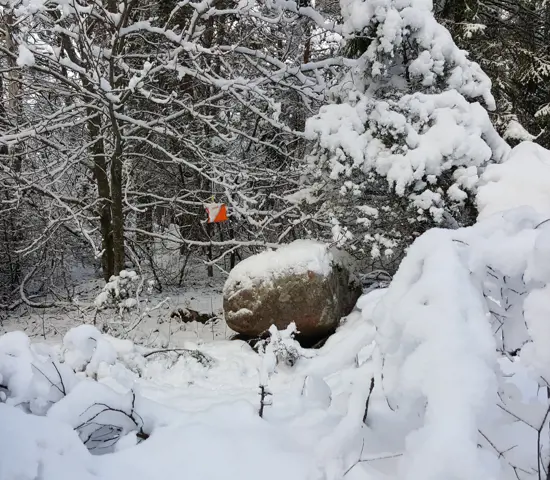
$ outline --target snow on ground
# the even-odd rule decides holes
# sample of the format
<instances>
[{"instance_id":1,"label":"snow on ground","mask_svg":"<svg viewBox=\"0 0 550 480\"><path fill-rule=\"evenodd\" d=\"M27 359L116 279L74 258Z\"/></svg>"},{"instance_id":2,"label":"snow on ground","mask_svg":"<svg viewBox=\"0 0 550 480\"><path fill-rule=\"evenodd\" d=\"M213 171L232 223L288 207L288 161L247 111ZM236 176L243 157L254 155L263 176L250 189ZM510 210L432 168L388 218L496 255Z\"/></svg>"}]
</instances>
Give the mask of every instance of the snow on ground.
<instances>
[{"instance_id":1,"label":"snow on ground","mask_svg":"<svg viewBox=\"0 0 550 480\"><path fill-rule=\"evenodd\" d=\"M501 254L538 220L523 215L459 231L435 231L413 246L393 284L386 290L376 290L360 298L356 309L320 350L302 350L285 332L274 332L277 340L258 354L242 341L184 342L178 349L148 348L98 332L92 325L82 325L66 333L61 344L32 343L23 332L12 332L0 337L0 422L4 430L0 438L0 480L122 479L145 480L179 478L190 480L281 480L484 479L537 478L537 426L546 424L546 392L539 387L537 364L515 357L497 356L490 317L484 315L483 296L475 290L481 266L479 255L490 242L491 235L500 232ZM262 386L265 392L263 418L259 416ZM295 364L285 361L292 352L300 354ZM547 427L543 427L542 447L547 451ZM464 277L465 265L475 270L473 277ZM539 260L526 258L522 269ZM466 238L472 246L471 252L464 248Z\"/></svg>"},{"instance_id":2,"label":"snow on ground","mask_svg":"<svg viewBox=\"0 0 550 480\"><path fill-rule=\"evenodd\" d=\"M222 341L201 345L199 357L188 352L197 352L197 346L186 344L187 352L149 352L141 347L103 335L87 325L71 330L65 337L63 345L50 346L32 343L22 332L11 332L0 339L0 384L9 395L5 405L0 404L0 424L11 438L0 439L0 478L55 480L82 478L121 479L185 478L198 480L228 478L306 479L316 471L321 437L330 440L347 404L348 384L356 375L340 375L327 361L331 348L321 350L311 359L302 358L295 367L280 365L271 374L268 387L271 394L262 420L258 415L260 373L266 360L241 341ZM330 344L347 347L340 364L354 369L356 355L365 340L370 343L374 334L372 326L363 325L360 343L351 339L349 332L363 322L357 311L343 328L348 334L332 337ZM151 436L138 445L135 430L145 430ZM117 425L117 430L109 429L104 425ZM123 438L113 447L115 437Z\"/></svg>"},{"instance_id":3,"label":"snow on ground","mask_svg":"<svg viewBox=\"0 0 550 480\"><path fill-rule=\"evenodd\" d=\"M549 406L550 370L548 313L550 309L550 225L542 196L527 194L509 204L506 189L514 189L515 156L524 153L543 168L548 153L528 144L487 177L478 199L483 215L475 226L454 230L431 229L413 244L388 289L375 290L360 298L356 308L320 350L303 350L292 338L292 326L284 332L273 330L270 341L256 352L246 342L226 340L211 323L212 335L173 328L166 317L175 306L159 295L137 287L148 284L145 278L126 272L111 280L106 296L95 286L71 308L86 321L72 330L73 320L60 319L65 329L45 338L36 338L40 325L23 332L16 318L6 320L0 341L0 480L42 480L103 479L270 480L525 480L545 478L550 460ZM221 300L220 284L197 281L196 290L189 286L181 295L204 305L209 295ZM42 324L53 325L56 312ZM141 336L156 333L158 342ZM92 311L102 332L93 326Z\"/></svg>"},{"instance_id":4,"label":"snow on ground","mask_svg":"<svg viewBox=\"0 0 550 480\"><path fill-rule=\"evenodd\" d=\"M139 295L137 304L121 314L117 308L97 309L96 299L100 296L105 283L92 269L84 267L75 268L74 279L76 285L71 301L60 300L59 306L45 310L29 309L23 305L15 311L8 312L7 317L0 317L0 334L15 330L22 330L32 338L39 338L48 343L59 343L69 329L83 323L95 325L100 329L145 345L169 347L179 346L186 341L209 341L229 338L235 334L223 321L221 292L226 276L215 270L213 279L206 276L206 267L198 262L189 266L182 287L163 286L163 291L159 292L154 288L147 288L153 276L147 273L143 278L143 293ZM199 322L182 322L180 318L171 314L180 309L188 309L207 314L212 314L214 320L206 324Z\"/></svg>"}]
</instances>

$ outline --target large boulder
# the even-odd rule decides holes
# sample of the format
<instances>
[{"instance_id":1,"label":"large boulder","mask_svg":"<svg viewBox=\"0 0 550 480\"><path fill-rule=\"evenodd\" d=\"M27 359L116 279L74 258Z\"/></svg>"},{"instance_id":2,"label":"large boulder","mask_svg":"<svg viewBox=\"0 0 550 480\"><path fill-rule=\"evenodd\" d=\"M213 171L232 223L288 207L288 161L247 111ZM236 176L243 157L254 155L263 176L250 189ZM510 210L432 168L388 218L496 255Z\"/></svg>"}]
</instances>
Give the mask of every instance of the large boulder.
<instances>
[{"instance_id":1,"label":"large boulder","mask_svg":"<svg viewBox=\"0 0 550 480\"><path fill-rule=\"evenodd\" d=\"M275 250L270 250L250 257L239 263L230 273L223 290L223 303L226 322L230 328L241 334L253 337L261 335L273 324L280 329L284 329L293 321L296 325L302 337L321 337L330 333L336 328L341 318L350 313L361 293L361 287L353 275L351 257L343 252L322 243L304 240L299 240Z\"/></svg>"}]
</instances>

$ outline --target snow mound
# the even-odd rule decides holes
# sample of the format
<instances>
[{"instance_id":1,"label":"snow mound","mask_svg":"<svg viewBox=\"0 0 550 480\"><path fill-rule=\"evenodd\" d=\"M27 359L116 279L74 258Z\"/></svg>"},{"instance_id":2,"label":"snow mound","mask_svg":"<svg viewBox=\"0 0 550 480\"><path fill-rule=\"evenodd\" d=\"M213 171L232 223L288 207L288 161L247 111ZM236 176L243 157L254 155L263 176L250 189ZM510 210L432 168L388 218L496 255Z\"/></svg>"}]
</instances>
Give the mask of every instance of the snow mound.
<instances>
[{"instance_id":1,"label":"snow mound","mask_svg":"<svg viewBox=\"0 0 550 480\"><path fill-rule=\"evenodd\" d=\"M479 211L479 219L484 219L495 213L522 206L529 206L545 215L550 216L550 152L539 145L531 142L523 142L512 150L506 162L501 164L488 166L482 178L484 185L480 187L476 199Z\"/></svg>"},{"instance_id":2,"label":"snow mound","mask_svg":"<svg viewBox=\"0 0 550 480\"><path fill-rule=\"evenodd\" d=\"M160 429L146 441L134 446L130 435L124 437L125 448L120 448L113 454L100 457L90 455L75 433L69 426L54 419L27 415L13 407L0 405L0 419L4 434L0 440L0 479L33 480L39 478L43 480L90 480L94 479L115 480L130 478L137 480L184 478L192 480L217 479L255 479L261 470L264 480L302 480L306 478L310 467L305 448L282 430L274 428L260 419L250 406L236 403L230 407L219 407L197 415L193 418L172 412L172 425Z\"/></svg>"},{"instance_id":3,"label":"snow mound","mask_svg":"<svg viewBox=\"0 0 550 480\"><path fill-rule=\"evenodd\" d=\"M96 477L89 467L91 457L85 447L80 441L77 434L70 426L53 421L47 418L26 414L19 409L0 403L0 421L3 433L0 437L0 479L5 480L32 480L36 479L51 480L90 480Z\"/></svg>"},{"instance_id":4,"label":"snow mound","mask_svg":"<svg viewBox=\"0 0 550 480\"><path fill-rule=\"evenodd\" d=\"M494 371L495 347L490 325L486 320L483 297L471 281L467 263L463 262L460 249L455 247L446 230L433 230L423 235L412 247L375 315L375 319L379 326L378 344L385 354L384 387L393 405L414 411L414 399L427 398L424 426L407 437L407 447L404 462L407 479L476 478L495 478L491 472L485 470L481 459L483 452L479 450L476 442L479 416L485 413L496 390L496 377Z\"/></svg>"},{"instance_id":5,"label":"snow mound","mask_svg":"<svg viewBox=\"0 0 550 480\"><path fill-rule=\"evenodd\" d=\"M287 275L300 275L310 271L319 275L328 276L334 263L344 263L344 254L332 248L327 244L310 240L297 240L276 250L268 250L256 255L249 257L238 264L232 269L226 281L223 291L225 295L237 290L249 288L261 282L268 282Z\"/></svg>"},{"instance_id":6,"label":"snow mound","mask_svg":"<svg viewBox=\"0 0 550 480\"><path fill-rule=\"evenodd\" d=\"M511 462L498 462L493 451L478 448L491 443L480 432L492 432L496 438L507 430L501 423L503 412L510 412L506 424L515 417L532 425L544 425L546 418L537 406L534 421L526 420L524 406L519 409L503 391L509 391L498 364L498 351L509 359L518 356L533 378L550 378L550 329L547 322L550 309L550 270L546 266L550 264L550 225L541 224L543 217L532 209L520 208L490 218L470 228L428 231L413 244L388 290L374 311L373 320L378 328L376 342L383 359L381 382L390 408L421 418L421 427L410 432L405 438L405 450L401 463L402 478L423 480L447 478L460 479L489 479L504 478L501 469L512 475ZM507 439L503 448L512 448ZM529 465L536 470L536 461Z\"/></svg>"},{"instance_id":7,"label":"snow mound","mask_svg":"<svg viewBox=\"0 0 550 480\"><path fill-rule=\"evenodd\" d=\"M102 364L114 364L117 358L117 352L111 343L108 342L96 328L90 325L82 325L69 331L65 336L63 340L64 352L64 359L67 364L76 371L85 371L90 375L96 374Z\"/></svg>"}]
</instances>

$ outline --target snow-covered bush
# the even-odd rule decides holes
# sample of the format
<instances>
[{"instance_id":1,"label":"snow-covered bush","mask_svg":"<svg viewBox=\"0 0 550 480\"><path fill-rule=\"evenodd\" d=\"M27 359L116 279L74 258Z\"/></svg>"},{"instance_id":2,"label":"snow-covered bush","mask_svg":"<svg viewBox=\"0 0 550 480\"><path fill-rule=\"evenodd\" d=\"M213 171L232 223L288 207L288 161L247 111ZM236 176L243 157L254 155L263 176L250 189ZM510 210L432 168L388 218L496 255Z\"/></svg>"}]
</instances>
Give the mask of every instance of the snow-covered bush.
<instances>
[{"instance_id":1,"label":"snow-covered bush","mask_svg":"<svg viewBox=\"0 0 550 480\"><path fill-rule=\"evenodd\" d=\"M132 438L134 444L148 437L145 430L152 427L146 425L140 413L142 400L136 392L132 391L122 394L87 377L97 379L99 372L108 377L118 372L118 381L133 374L122 365L115 366L121 350L123 360L130 353L122 341L118 341L101 334L95 327L83 325L67 332L63 341L63 347L60 351L42 344L33 344L23 332L13 332L0 336L0 402L37 416L47 416L69 425L76 430L85 446L96 453L106 453L112 451L121 439L128 445ZM147 361L140 355L142 367ZM86 376L78 375L78 372L85 372Z\"/></svg>"},{"instance_id":2,"label":"snow-covered bush","mask_svg":"<svg viewBox=\"0 0 550 480\"><path fill-rule=\"evenodd\" d=\"M547 387L550 376L550 329L548 323L550 308L550 225L544 224L545 216L526 206L493 216L469 228L454 230L435 229L426 233L413 244L373 316L378 329L376 341L383 358L382 387L390 408L422 418L422 427L407 434L405 453L402 463L404 479L477 478L513 478L514 467L537 470L548 458L548 442L543 438L539 454L523 456L527 443L510 429L510 423L522 422L531 426L531 438L547 428L546 405L532 404L529 415L526 409L529 402L514 394L507 370L516 370L518 365L543 387ZM517 445L517 453L499 454L513 448Z\"/></svg>"},{"instance_id":3,"label":"snow-covered bush","mask_svg":"<svg viewBox=\"0 0 550 480\"><path fill-rule=\"evenodd\" d=\"M25 411L41 415L45 414L51 406L70 392L76 382L74 372L66 365L57 360L54 350L44 345L32 345L29 339L24 333L16 331L0 336L0 402L4 402L9 405L17 405Z\"/></svg>"},{"instance_id":4,"label":"snow-covered bush","mask_svg":"<svg viewBox=\"0 0 550 480\"><path fill-rule=\"evenodd\" d=\"M269 329L269 337L260 348L260 352L263 357L264 371L264 375L269 375L275 371L277 365L282 364L291 367L299 360L301 348L299 344L294 338L297 332L296 325L292 323L284 330L279 330L276 326L272 325Z\"/></svg>"},{"instance_id":5,"label":"snow-covered bush","mask_svg":"<svg viewBox=\"0 0 550 480\"><path fill-rule=\"evenodd\" d=\"M270 379L277 371L279 367L293 367L301 356L305 356L304 351L294 337L298 332L295 324L291 322L286 329L280 330L273 324L269 329L269 338L258 345L260 354L262 359L259 375L259 385L260 403L259 416L263 417L264 407L271 404L269 398L272 394L269 387Z\"/></svg>"},{"instance_id":6,"label":"snow-covered bush","mask_svg":"<svg viewBox=\"0 0 550 480\"><path fill-rule=\"evenodd\" d=\"M89 376L93 376L97 374L101 364L112 365L117 359L117 353L115 349L96 328L90 325L82 325L72 329L65 335L63 342L63 356L64 362L76 372L84 372Z\"/></svg>"},{"instance_id":7,"label":"snow-covered bush","mask_svg":"<svg viewBox=\"0 0 550 480\"><path fill-rule=\"evenodd\" d=\"M122 339L130 338L137 343L150 344L151 331L143 332L137 328L154 310L158 310L170 301L170 297L165 297L154 304L150 304L150 297L155 284L153 280L146 281L145 277L137 274L133 271L122 270L119 275L111 277L94 300L96 311L93 324L98 326L103 333L108 333L117 338ZM152 341L166 347L168 340L163 336ZM118 314L114 315L113 310Z\"/></svg>"},{"instance_id":8,"label":"snow-covered bush","mask_svg":"<svg viewBox=\"0 0 550 480\"><path fill-rule=\"evenodd\" d=\"M325 212L327 220L332 222L334 240L346 244L353 250L364 252L384 266L384 258L399 258L404 248L422 232L434 224L455 228L475 222L473 198L480 176L489 163L503 161L510 149L496 132L481 102L489 108L494 108L490 79L454 43L448 31L433 18L432 4L423 0L389 0L365 1L351 0L342 3L348 67L330 90L329 104L322 107L318 115L307 120L306 135L317 142L317 147L309 159L309 168L304 178L309 194L308 201Z\"/></svg>"},{"instance_id":9,"label":"snow-covered bush","mask_svg":"<svg viewBox=\"0 0 550 480\"><path fill-rule=\"evenodd\" d=\"M115 275L110 278L94 301L96 308L101 309L111 307L116 307L120 313L131 310L139 306L141 294L147 295L152 293L155 282L154 280L149 280L145 283L145 279L132 270L122 270L119 275Z\"/></svg>"},{"instance_id":10,"label":"snow-covered bush","mask_svg":"<svg viewBox=\"0 0 550 480\"><path fill-rule=\"evenodd\" d=\"M134 445L147 438L149 434L145 432L146 427L143 418L140 414L142 400L140 396L133 391L122 394L100 383L89 381L79 383L70 395L52 407L48 413L48 417L58 420L73 427L88 450L95 454L101 454L113 452L119 441L124 441L124 446Z\"/></svg>"},{"instance_id":11,"label":"snow-covered bush","mask_svg":"<svg viewBox=\"0 0 550 480\"><path fill-rule=\"evenodd\" d=\"M99 309L110 307L116 307L120 314L135 307L138 303L136 296L141 291L142 285L136 272L130 271L122 270L119 275L112 276L103 288L101 292L96 298L94 302L96 307Z\"/></svg>"}]
</instances>

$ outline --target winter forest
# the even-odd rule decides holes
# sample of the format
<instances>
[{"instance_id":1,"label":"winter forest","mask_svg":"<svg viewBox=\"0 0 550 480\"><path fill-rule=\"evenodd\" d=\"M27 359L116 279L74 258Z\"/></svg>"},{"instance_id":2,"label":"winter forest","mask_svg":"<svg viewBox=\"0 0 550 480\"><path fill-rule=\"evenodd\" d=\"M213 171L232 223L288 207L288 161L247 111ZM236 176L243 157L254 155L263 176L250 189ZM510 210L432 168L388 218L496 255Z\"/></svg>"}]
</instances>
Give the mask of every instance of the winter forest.
<instances>
[{"instance_id":1,"label":"winter forest","mask_svg":"<svg viewBox=\"0 0 550 480\"><path fill-rule=\"evenodd\" d=\"M0 480L550 480L550 3L543 0L0 0Z\"/></svg>"}]
</instances>

